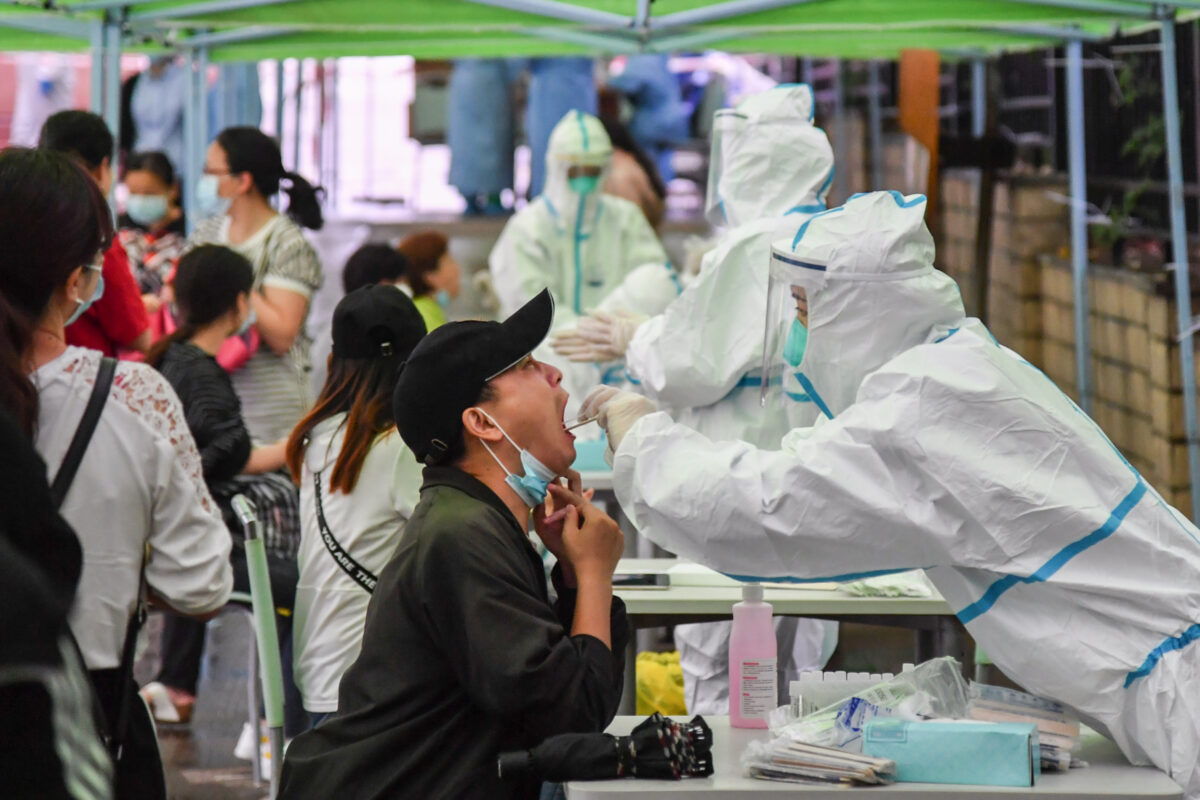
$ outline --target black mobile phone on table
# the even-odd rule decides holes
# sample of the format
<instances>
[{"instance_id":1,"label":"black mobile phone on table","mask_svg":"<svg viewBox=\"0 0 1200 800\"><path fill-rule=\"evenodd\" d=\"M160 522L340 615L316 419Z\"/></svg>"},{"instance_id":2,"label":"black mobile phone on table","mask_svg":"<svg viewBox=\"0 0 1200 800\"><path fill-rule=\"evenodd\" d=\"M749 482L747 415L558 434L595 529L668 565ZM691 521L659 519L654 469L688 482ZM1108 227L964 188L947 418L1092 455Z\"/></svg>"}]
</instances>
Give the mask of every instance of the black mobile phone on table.
<instances>
[{"instance_id":1,"label":"black mobile phone on table","mask_svg":"<svg viewBox=\"0 0 1200 800\"><path fill-rule=\"evenodd\" d=\"M614 573L613 578L613 588L668 589L670 585L669 575L665 573Z\"/></svg>"}]
</instances>

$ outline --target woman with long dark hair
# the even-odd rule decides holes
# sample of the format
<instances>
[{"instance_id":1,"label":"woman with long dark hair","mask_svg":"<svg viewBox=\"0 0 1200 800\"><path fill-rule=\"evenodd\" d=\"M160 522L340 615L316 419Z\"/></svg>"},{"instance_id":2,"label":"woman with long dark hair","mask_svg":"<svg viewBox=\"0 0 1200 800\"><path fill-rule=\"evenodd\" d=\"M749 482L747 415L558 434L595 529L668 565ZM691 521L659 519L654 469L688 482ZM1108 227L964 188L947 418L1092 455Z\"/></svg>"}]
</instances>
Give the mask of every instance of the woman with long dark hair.
<instances>
[{"instance_id":1,"label":"woman with long dark hair","mask_svg":"<svg viewBox=\"0 0 1200 800\"><path fill-rule=\"evenodd\" d=\"M255 127L234 127L223 130L208 148L203 175L197 183L197 201L202 214L214 215L200 223L189 241L191 245L218 244L228 246L247 258L255 271L250 299L261 344L233 374L234 387L241 400L245 421L256 446L284 440L311 404L307 374L310 368L310 339L305 326L313 294L324 282L318 254L304 237L300 227L319 229L323 223L320 205L321 192L300 176L285 170L277 143ZM282 190L287 197L285 214L278 213L269 201Z\"/></svg>"},{"instance_id":2,"label":"woman with long dark hair","mask_svg":"<svg viewBox=\"0 0 1200 800\"><path fill-rule=\"evenodd\" d=\"M216 245L204 245L188 252L179 262L173 286L180 327L152 347L146 360L170 382L183 404L187 424L199 448L204 477L233 537L234 590L249 592L243 533L232 509L232 498L240 493L252 499L262 521L274 602L284 613L277 621L283 651L290 652L290 617L296 583L295 544L299 537L295 524L284 526L281 521L298 519L298 498L295 485L280 471L284 464L283 442L253 449L230 378L215 357L224 340L248 327L253 273L249 261L231 249ZM159 722L188 722L194 705L205 641L205 623L169 614L163 625L161 670L155 680L141 689ZM296 719L302 719L294 692L290 698Z\"/></svg>"},{"instance_id":3,"label":"woman with long dark hair","mask_svg":"<svg viewBox=\"0 0 1200 800\"><path fill-rule=\"evenodd\" d=\"M300 487L302 533L298 561L300 575L296 593L294 632L296 684L315 724L338 708L337 688L342 675L358 655L371 587L333 555L337 548L374 575L386 565L419 498L421 468L396 431L392 408L392 395L399 369L425 331L424 321L410 299L391 285L377 285L358 288L339 301L332 320L333 344L328 376L314 409L299 423L287 443L287 463Z\"/></svg>"},{"instance_id":4,"label":"woman with long dark hair","mask_svg":"<svg viewBox=\"0 0 1200 800\"><path fill-rule=\"evenodd\" d=\"M122 652L143 580L151 598L184 614L207 616L222 608L231 590L230 539L203 480L200 458L177 398L167 382L149 366L122 361L116 365L111 384L74 478L61 500L60 513L74 527L83 549L83 569L70 623L110 724L118 718L119 707L137 692ZM0 396L34 443L52 475L57 477L104 366L101 352L66 345L64 328L101 294L100 257L114 236L108 206L96 183L69 157L52 151L11 148L0 152L0 292L13 312L2 333L20 350L24 375L0 369ZM126 708L130 725L116 774L117 796L147 798L165 796L153 727L139 700Z\"/></svg>"}]
</instances>

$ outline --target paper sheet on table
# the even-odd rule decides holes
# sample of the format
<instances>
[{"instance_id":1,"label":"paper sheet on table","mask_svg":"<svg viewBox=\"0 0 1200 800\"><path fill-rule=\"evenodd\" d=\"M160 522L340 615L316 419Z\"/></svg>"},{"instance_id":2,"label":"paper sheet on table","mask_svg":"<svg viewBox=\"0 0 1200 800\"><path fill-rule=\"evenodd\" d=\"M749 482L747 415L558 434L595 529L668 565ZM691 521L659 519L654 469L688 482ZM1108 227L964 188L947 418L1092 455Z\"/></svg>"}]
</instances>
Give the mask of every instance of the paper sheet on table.
<instances>
[{"instance_id":1,"label":"paper sheet on table","mask_svg":"<svg viewBox=\"0 0 1200 800\"><path fill-rule=\"evenodd\" d=\"M668 569L672 586L735 587L743 585L741 582L701 565L690 562L681 561ZM763 582L763 586L770 588L795 589L817 591L826 591L838 589L838 584L829 582L813 583L769 582Z\"/></svg>"}]
</instances>

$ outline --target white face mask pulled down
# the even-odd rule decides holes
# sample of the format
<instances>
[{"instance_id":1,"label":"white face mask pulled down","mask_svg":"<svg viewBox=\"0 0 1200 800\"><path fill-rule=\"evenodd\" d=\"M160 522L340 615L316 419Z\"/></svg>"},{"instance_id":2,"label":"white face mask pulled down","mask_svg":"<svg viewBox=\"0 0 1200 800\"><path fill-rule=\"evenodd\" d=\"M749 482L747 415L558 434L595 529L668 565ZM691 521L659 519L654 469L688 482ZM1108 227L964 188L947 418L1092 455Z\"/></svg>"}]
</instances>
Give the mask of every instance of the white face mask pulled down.
<instances>
[{"instance_id":1,"label":"white face mask pulled down","mask_svg":"<svg viewBox=\"0 0 1200 800\"><path fill-rule=\"evenodd\" d=\"M512 473L496 455L490 446L481 439L482 444L506 475L505 482L530 509L536 507L544 502L548 491L548 485L559 476L546 466L530 452L517 444L490 414L480 408L475 408L497 427L508 441L518 451L524 474L519 476Z\"/></svg>"}]
</instances>

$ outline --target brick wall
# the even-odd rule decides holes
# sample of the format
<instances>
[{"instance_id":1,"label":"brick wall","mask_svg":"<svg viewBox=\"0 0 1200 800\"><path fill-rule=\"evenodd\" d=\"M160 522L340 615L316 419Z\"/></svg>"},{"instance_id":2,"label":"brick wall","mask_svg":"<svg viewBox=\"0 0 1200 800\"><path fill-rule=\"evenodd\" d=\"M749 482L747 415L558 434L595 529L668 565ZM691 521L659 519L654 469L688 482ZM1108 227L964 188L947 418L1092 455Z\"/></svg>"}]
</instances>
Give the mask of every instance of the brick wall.
<instances>
[{"instance_id":1,"label":"brick wall","mask_svg":"<svg viewBox=\"0 0 1200 800\"><path fill-rule=\"evenodd\" d=\"M1190 514L1190 498L1178 346L1175 340L1175 307L1170 275L1162 272L1138 272L1093 265L1089 280L1089 320L1092 356L1093 418L1131 463L1174 506ZM1066 194L1063 178L1005 176L996 181L989 291L989 326L998 339L1040 367L1065 392L1076 400L1074 298L1069 253L1069 210L1048 193ZM937 265L959 283L969 315L974 313L973 269L978 193L978 172L957 169L943 174L942 236L938 244Z\"/></svg>"}]
</instances>

